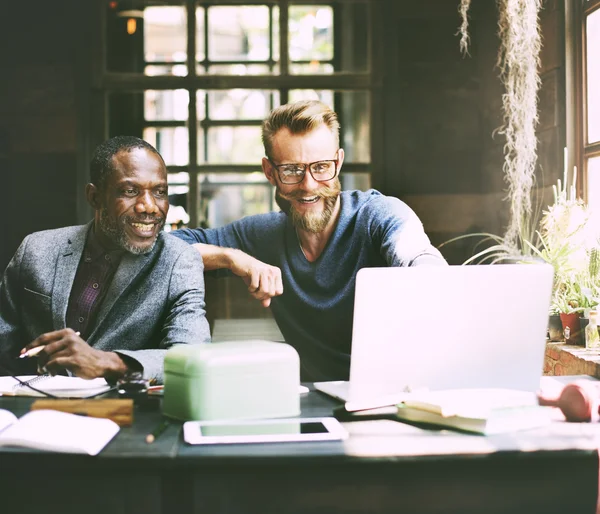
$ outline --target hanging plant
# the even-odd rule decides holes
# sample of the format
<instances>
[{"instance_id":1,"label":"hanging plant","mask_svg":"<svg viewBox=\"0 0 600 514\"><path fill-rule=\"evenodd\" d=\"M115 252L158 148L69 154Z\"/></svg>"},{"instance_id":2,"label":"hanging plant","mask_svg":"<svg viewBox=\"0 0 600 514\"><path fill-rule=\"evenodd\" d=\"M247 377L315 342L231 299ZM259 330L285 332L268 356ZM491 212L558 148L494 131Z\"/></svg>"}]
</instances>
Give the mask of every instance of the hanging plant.
<instances>
[{"instance_id":1,"label":"hanging plant","mask_svg":"<svg viewBox=\"0 0 600 514\"><path fill-rule=\"evenodd\" d=\"M498 32L500 40L497 63L505 90L502 98L503 108L503 125L495 131L505 136L503 173L508 186L507 198L510 203L510 216L507 228L503 238L505 244L516 252L523 251L522 240L529 237L531 232L532 203L531 194L535 179L535 171L537 159L537 140L535 131L538 120L537 98L540 82L538 71L540 61L541 39L538 22L538 16L542 0L497 0L498 14ZM459 32L460 36L460 48L463 53L468 53L468 11L472 0L461 0L459 10L462 22Z\"/></svg>"},{"instance_id":2,"label":"hanging plant","mask_svg":"<svg viewBox=\"0 0 600 514\"><path fill-rule=\"evenodd\" d=\"M459 45L461 51L464 55L468 55L468 46L470 40L468 30L468 11L472 0L462 0L459 7L459 11L461 18L461 25L459 31L460 36L461 36Z\"/></svg>"}]
</instances>

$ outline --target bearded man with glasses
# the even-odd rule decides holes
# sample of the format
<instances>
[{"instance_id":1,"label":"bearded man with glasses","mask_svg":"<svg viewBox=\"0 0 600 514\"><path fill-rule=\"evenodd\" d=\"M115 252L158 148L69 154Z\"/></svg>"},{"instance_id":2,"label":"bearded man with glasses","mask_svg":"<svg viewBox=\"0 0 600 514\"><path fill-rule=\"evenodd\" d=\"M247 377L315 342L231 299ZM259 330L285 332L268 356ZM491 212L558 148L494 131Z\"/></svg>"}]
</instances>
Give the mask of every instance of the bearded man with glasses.
<instances>
[{"instance_id":1,"label":"bearded man with glasses","mask_svg":"<svg viewBox=\"0 0 600 514\"><path fill-rule=\"evenodd\" d=\"M336 113L323 103L316 101L302 101L277 107L262 124L262 137L266 155L262 160L263 173L275 188L276 200L282 211L246 217L218 229L185 229L171 233L195 246L202 256L206 271L225 269L242 278L252 296L270 308L286 342L295 347L301 357L301 377L303 381L347 380L349 373L355 279L358 270L364 267L432 265L446 265L444 258L431 244L418 217L408 206L396 198L385 196L377 191L341 191L339 175L344 159L344 150L339 147L339 125Z\"/></svg>"}]
</instances>

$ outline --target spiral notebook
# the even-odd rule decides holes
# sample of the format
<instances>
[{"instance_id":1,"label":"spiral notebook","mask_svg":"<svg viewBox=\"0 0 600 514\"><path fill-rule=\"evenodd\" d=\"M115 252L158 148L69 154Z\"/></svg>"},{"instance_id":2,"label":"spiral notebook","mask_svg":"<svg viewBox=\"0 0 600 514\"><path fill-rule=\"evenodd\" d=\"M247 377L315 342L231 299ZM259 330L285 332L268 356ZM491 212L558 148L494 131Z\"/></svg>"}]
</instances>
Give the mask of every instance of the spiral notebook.
<instances>
[{"instance_id":1,"label":"spiral notebook","mask_svg":"<svg viewBox=\"0 0 600 514\"><path fill-rule=\"evenodd\" d=\"M89 380L77 377L42 375L34 376L18 376L21 381L31 385L35 390L21 383L12 376L0 377L0 394L4 396L19 396L42 397L46 396L43 392L56 397L65 398L85 398L101 394L110 390L110 386L103 377Z\"/></svg>"}]
</instances>

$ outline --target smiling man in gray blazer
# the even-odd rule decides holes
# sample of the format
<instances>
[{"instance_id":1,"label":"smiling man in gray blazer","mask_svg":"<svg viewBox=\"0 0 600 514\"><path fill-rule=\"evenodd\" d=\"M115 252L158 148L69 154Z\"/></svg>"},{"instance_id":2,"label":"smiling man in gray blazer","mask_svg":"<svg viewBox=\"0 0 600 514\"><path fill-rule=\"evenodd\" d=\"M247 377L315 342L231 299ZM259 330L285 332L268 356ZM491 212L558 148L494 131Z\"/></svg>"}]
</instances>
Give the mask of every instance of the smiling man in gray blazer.
<instances>
[{"instance_id":1,"label":"smiling man in gray blazer","mask_svg":"<svg viewBox=\"0 0 600 514\"><path fill-rule=\"evenodd\" d=\"M0 287L0 374L29 374L40 369L55 374L68 372L84 378L104 377L113 381L129 371L142 371L145 378L162 381L164 354L171 345L182 343L203 343L211 341L205 313L202 258L191 246L162 231L168 209L167 173L163 158L149 143L131 136L120 136L106 141L97 148L91 161L91 183L86 186L86 198L95 211L94 220L86 225L39 232L26 237L6 269ZM38 346L43 347L35 357L18 358Z\"/></svg>"}]
</instances>

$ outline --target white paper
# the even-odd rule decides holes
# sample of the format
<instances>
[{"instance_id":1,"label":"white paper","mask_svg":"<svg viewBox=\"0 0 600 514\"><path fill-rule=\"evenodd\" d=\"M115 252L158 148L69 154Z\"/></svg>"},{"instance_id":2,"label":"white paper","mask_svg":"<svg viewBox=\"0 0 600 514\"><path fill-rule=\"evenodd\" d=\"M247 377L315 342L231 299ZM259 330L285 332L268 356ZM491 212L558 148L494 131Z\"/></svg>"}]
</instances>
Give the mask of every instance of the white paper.
<instances>
[{"instance_id":1,"label":"white paper","mask_svg":"<svg viewBox=\"0 0 600 514\"><path fill-rule=\"evenodd\" d=\"M14 446L68 453L80 453L92 455L97 455L119 431L119 426L110 419L88 417L52 410L36 410L26 414L0 433L0 446Z\"/></svg>"}]
</instances>

